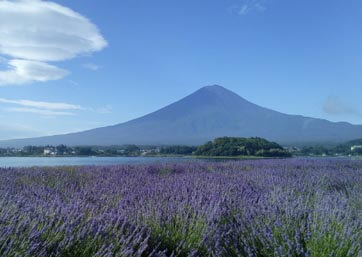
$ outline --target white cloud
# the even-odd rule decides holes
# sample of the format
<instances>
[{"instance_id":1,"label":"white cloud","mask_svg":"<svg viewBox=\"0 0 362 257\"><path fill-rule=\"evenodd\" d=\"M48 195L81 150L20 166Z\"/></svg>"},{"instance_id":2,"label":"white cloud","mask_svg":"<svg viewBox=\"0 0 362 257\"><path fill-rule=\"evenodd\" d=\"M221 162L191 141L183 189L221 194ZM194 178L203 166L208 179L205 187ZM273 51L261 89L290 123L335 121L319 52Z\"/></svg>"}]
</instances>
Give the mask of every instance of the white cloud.
<instances>
[{"instance_id":1,"label":"white cloud","mask_svg":"<svg viewBox=\"0 0 362 257\"><path fill-rule=\"evenodd\" d=\"M40 101L24 100L25 99L18 100L14 100L2 98L0 98L0 103L13 104L28 107L44 109L51 110L80 110L84 109L84 108L78 105L68 104L69 103L51 102L44 102Z\"/></svg>"},{"instance_id":2,"label":"white cloud","mask_svg":"<svg viewBox=\"0 0 362 257\"><path fill-rule=\"evenodd\" d=\"M240 6L238 13L239 15L243 15L247 14L250 10L250 7L246 4L242 4L244 5Z\"/></svg>"},{"instance_id":3,"label":"white cloud","mask_svg":"<svg viewBox=\"0 0 362 257\"><path fill-rule=\"evenodd\" d=\"M14 107L16 108L7 108L3 110L7 111L12 112L29 113L42 115L49 116L71 116L75 115L75 114L71 112L55 111L43 109L29 108L20 108Z\"/></svg>"},{"instance_id":4,"label":"white cloud","mask_svg":"<svg viewBox=\"0 0 362 257\"><path fill-rule=\"evenodd\" d=\"M58 102L51 102L35 101L22 99L20 100L15 100L3 98L0 98L0 103L11 105L15 105L17 107L9 107L2 109L8 112L12 112L29 113L48 116L70 116L75 115L74 111L87 110L79 105L70 104L66 103Z\"/></svg>"},{"instance_id":5,"label":"white cloud","mask_svg":"<svg viewBox=\"0 0 362 257\"><path fill-rule=\"evenodd\" d=\"M93 63L87 63L83 65L83 67L90 70L97 71L100 67L97 65Z\"/></svg>"},{"instance_id":6,"label":"white cloud","mask_svg":"<svg viewBox=\"0 0 362 257\"><path fill-rule=\"evenodd\" d=\"M52 2L36 0L28 0L10 1L0 1L0 52L4 54L17 58L42 61L59 61L73 58L81 54L91 53L102 49L108 44L99 32L98 28L85 17L74 11L68 8Z\"/></svg>"},{"instance_id":7,"label":"white cloud","mask_svg":"<svg viewBox=\"0 0 362 257\"><path fill-rule=\"evenodd\" d=\"M68 75L66 71L45 63L55 61L62 61L74 58L80 55L86 55L96 51L100 51L107 46L107 43L100 33L98 29L90 20L78 13L68 8L52 2L37 0L18 0L14 1L6 0L0 0L0 54L10 57L15 60L9 61L10 69L6 71L2 71L0 78L0 84L22 84L37 81L44 81L58 79ZM33 76L29 76L35 69L39 69L41 66L41 76L37 73ZM23 73L17 72L20 67L16 65L21 61L28 63L22 63ZM51 74L49 77L44 75L47 68Z\"/></svg>"},{"instance_id":8,"label":"white cloud","mask_svg":"<svg viewBox=\"0 0 362 257\"><path fill-rule=\"evenodd\" d=\"M106 105L106 106L96 109L96 112L100 114L108 114L112 113L113 109L111 105Z\"/></svg>"},{"instance_id":9,"label":"white cloud","mask_svg":"<svg viewBox=\"0 0 362 257\"><path fill-rule=\"evenodd\" d=\"M266 1L268 0L241 0L239 4L234 5L230 8L231 12L235 13L242 16L246 15L253 12L263 12L267 9L266 4L267 4Z\"/></svg>"},{"instance_id":10,"label":"white cloud","mask_svg":"<svg viewBox=\"0 0 362 257\"><path fill-rule=\"evenodd\" d=\"M112 105L106 105L102 107L98 108L89 108L78 105L61 102L53 102L37 101L22 99L16 100L14 99L0 98L0 103L12 106L1 109L10 112L15 112L30 113L49 116L59 116L64 115L66 116L75 115L77 111L83 111L92 112L100 114L107 114L112 113Z\"/></svg>"},{"instance_id":11,"label":"white cloud","mask_svg":"<svg viewBox=\"0 0 362 257\"><path fill-rule=\"evenodd\" d=\"M329 96L326 100L323 106L323 111L328 114L331 115L360 115L361 113L360 111L356 109L347 102L344 102L340 97L334 96Z\"/></svg>"},{"instance_id":12,"label":"white cloud","mask_svg":"<svg viewBox=\"0 0 362 257\"><path fill-rule=\"evenodd\" d=\"M0 71L0 86L9 85L19 85L34 82L43 82L53 80L57 80L62 78L69 74L69 72L65 70L49 64L41 62L36 61L22 60L18 59L14 59L9 61L9 69L5 71Z\"/></svg>"}]
</instances>

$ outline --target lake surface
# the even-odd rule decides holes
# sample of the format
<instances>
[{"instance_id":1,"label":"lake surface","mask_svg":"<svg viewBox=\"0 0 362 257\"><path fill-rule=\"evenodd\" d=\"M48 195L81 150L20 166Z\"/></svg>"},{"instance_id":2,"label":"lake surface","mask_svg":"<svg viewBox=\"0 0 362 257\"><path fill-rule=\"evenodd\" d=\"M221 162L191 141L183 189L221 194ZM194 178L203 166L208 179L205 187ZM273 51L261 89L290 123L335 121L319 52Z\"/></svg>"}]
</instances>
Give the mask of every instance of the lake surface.
<instances>
[{"instance_id":1,"label":"lake surface","mask_svg":"<svg viewBox=\"0 0 362 257\"><path fill-rule=\"evenodd\" d=\"M144 164L162 162L172 162L193 161L197 160L193 158L173 157L0 157L0 167L22 167L45 166L63 166L86 165L107 165L130 164Z\"/></svg>"},{"instance_id":2,"label":"lake surface","mask_svg":"<svg viewBox=\"0 0 362 257\"><path fill-rule=\"evenodd\" d=\"M178 162L201 161L236 161L241 159L199 159L183 157L0 157L0 168L13 167L22 167L45 166L70 166L93 165L98 165L96 166L105 165L133 164L167 163ZM316 159L327 159L354 160L362 160L361 157L310 157L312 158L305 157L301 158Z\"/></svg>"}]
</instances>

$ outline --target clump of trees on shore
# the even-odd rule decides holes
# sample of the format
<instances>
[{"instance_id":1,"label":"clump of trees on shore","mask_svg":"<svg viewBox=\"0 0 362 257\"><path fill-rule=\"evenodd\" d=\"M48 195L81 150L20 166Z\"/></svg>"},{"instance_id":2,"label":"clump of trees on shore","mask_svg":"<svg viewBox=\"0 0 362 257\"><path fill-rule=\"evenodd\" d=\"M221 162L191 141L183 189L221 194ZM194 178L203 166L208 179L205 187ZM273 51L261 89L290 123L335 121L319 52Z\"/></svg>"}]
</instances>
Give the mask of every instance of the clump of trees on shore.
<instances>
[{"instance_id":1,"label":"clump of trees on shore","mask_svg":"<svg viewBox=\"0 0 362 257\"><path fill-rule=\"evenodd\" d=\"M198 147L198 148L194 154L202 156L248 156L271 157L289 157L292 155L278 144L265 139L256 137L252 138L223 137L222 138L218 138L203 145Z\"/></svg>"}]
</instances>

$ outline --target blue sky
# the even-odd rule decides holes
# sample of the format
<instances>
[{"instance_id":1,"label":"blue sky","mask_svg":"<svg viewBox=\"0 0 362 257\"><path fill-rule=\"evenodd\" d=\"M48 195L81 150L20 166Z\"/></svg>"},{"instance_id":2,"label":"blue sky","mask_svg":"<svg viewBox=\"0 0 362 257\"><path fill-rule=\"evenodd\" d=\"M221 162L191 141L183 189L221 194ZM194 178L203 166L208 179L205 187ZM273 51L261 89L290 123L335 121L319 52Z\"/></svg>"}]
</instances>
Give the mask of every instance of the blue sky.
<instances>
[{"instance_id":1,"label":"blue sky","mask_svg":"<svg viewBox=\"0 0 362 257\"><path fill-rule=\"evenodd\" d=\"M237 93L252 102L281 112L362 124L362 32L362 2L358 0L343 1L339 0L301 1L279 0L184 0L180 1L158 0L56 1L24 0L18 1L0 0L0 139L4 139L65 133L119 123L147 114L179 99L206 85L219 84Z\"/></svg>"}]
</instances>

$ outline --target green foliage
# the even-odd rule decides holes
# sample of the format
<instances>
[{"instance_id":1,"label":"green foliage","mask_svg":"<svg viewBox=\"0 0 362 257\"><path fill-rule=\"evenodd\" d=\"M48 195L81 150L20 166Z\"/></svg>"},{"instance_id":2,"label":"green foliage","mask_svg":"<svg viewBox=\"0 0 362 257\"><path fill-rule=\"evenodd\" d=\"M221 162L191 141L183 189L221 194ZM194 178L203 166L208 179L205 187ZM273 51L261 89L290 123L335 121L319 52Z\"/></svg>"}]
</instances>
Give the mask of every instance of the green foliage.
<instances>
[{"instance_id":1,"label":"green foliage","mask_svg":"<svg viewBox=\"0 0 362 257\"><path fill-rule=\"evenodd\" d=\"M199 147L195 153L195 155L210 156L250 156L273 157L291 157L290 153L285 150L279 145L276 143L267 141L266 139L260 138L247 138L225 137L221 137L223 138L218 138L211 142L211 141Z\"/></svg>"},{"instance_id":2,"label":"green foliage","mask_svg":"<svg viewBox=\"0 0 362 257\"><path fill-rule=\"evenodd\" d=\"M95 155L94 154L95 152L93 151L91 147L76 147L75 150L77 154L78 152L78 155L85 156Z\"/></svg>"},{"instance_id":3,"label":"green foliage","mask_svg":"<svg viewBox=\"0 0 362 257\"><path fill-rule=\"evenodd\" d=\"M26 157L26 155L37 154L43 154L43 149L42 147L34 146L25 146L23 149L23 153Z\"/></svg>"},{"instance_id":4,"label":"green foliage","mask_svg":"<svg viewBox=\"0 0 362 257\"><path fill-rule=\"evenodd\" d=\"M271 148L273 149L266 150L262 149L262 150L257 151L255 155L257 156L268 157L291 157L291 154L287 151L283 149L275 148Z\"/></svg>"},{"instance_id":5,"label":"green foliage","mask_svg":"<svg viewBox=\"0 0 362 257\"><path fill-rule=\"evenodd\" d=\"M124 154L128 156L138 156L140 153L140 148L138 146L134 145L126 145L124 150Z\"/></svg>"},{"instance_id":6,"label":"green foliage","mask_svg":"<svg viewBox=\"0 0 362 257\"><path fill-rule=\"evenodd\" d=\"M62 155L67 154L69 150L67 146L63 145L59 145L55 147L57 154Z\"/></svg>"},{"instance_id":7,"label":"green foliage","mask_svg":"<svg viewBox=\"0 0 362 257\"><path fill-rule=\"evenodd\" d=\"M326 257L333 256L337 257L354 256L358 256L358 248L352 248L353 241L359 238L353 238L346 233L348 229L344 223L335 220L330 222L326 227L324 222L320 221L316 221L317 226L313 227L313 232L311 238L306 243L307 248L311 253L311 257Z\"/></svg>"},{"instance_id":8,"label":"green foliage","mask_svg":"<svg viewBox=\"0 0 362 257\"><path fill-rule=\"evenodd\" d=\"M322 145L321 144L317 145L304 146L300 151L300 154L306 156L320 156L324 155L329 156L358 156L362 155L362 139L356 139L358 140L353 140L342 144L336 145L330 145L326 144Z\"/></svg>"},{"instance_id":9,"label":"green foliage","mask_svg":"<svg viewBox=\"0 0 362 257\"><path fill-rule=\"evenodd\" d=\"M198 249L200 252L205 251L203 243L203 234L207 227L205 220L195 214L190 213L190 217L182 217L175 215L170 218L168 217L164 219L158 220L154 218L148 222L151 232L151 243L153 240L155 245L159 244L159 249L164 250L169 254L175 254L176 256L183 257L189 256L193 249Z\"/></svg>"},{"instance_id":10,"label":"green foliage","mask_svg":"<svg viewBox=\"0 0 362 257\"><path fill-rule=\"evenodd\" d=\"M318 145L314 146L306 146L301 149L301 154L304 155L315 155L320 156L325 155L329 155L333 154L333 152L331 148L328 148L322 145Z\"/></svg>"},{"instance_id":11,"label":"green foliage","mask_svg":"<svg viewBox=\"0 0 362 257\"><path fill-rule=\"evenodd\" d=\"M192 146L175 145L173 146L165 146L160 149L160 153L162 154L166 154L183 155L191 155L195 150L196 152L197 148Z\"/></svg>"}]
</instances>

